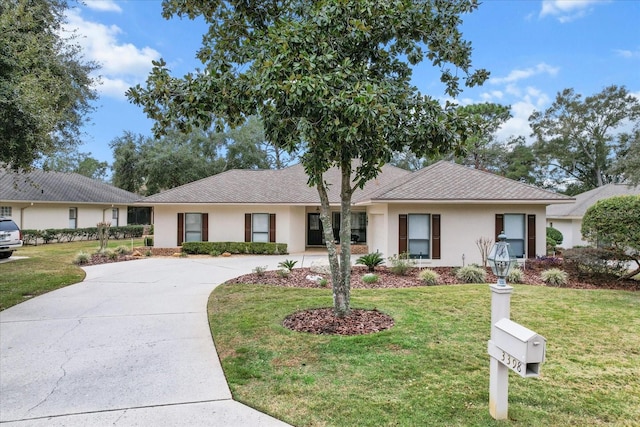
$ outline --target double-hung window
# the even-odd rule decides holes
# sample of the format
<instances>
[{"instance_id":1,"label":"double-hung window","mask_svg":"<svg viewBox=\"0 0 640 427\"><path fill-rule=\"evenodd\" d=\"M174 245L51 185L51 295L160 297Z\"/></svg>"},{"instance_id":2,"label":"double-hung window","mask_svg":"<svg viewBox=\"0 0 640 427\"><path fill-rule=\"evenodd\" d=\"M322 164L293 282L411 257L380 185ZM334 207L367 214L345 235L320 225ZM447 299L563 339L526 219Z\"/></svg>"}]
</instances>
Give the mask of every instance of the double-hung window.
<instances>
[{"instance_id":1,"label":"double-hung window","mask_svg":"<svg viewBox=\"0 0 640 427\"><path fill-rule=\"evenodd\" d=\"M202 213L185 213L185 242L197 242L202 241Z\"/></svg>"},{"instance_id":2,"label":"double-hung window","mask_svg":"<svg viewBox=\"0 0 640 427\"><path fill-rule=\"evenodd\" d=\"M525 239L526 233L525 214L504 214L504 232L507 238L506 241L510 244L509 249L512 255L518 258L523 258L525 255Z\"/></svg>"},{"instance_id":3,"label":"double-hung window","mask_svg":"<svg viewBox=\"0 0 640 427\"><path fill-rule=\"evenodd\" d=\"M111 225L116 227L119 226L119 208L112 208L112 216Z\"/></svg>"},{"instance_id":4,"label":"double-hung window","mask_svg":"<svg viewBox=\"0 0 640 427\"><path fill-rule=\"evenodd\" d=\"M77 208L69 208L69 226L68 228L72 229L76 229L77 227Z\"/></svg>"},{"instance_id":5,"label":"double-hung window","mask_svg":"<svg viewBox=\"0 0 640 427\"><path fill-rule=\"evenodd\" d=\"M12 215L12 207L10 206L0 206L0 217L11 217Z\"/></svg>"},{"instance_id":6,"label":"double-hung window","mask_svg":"<svg viewBox=\"0 0 640 427\"><path fill-rule=\"evenodd\" d=\"M411 257L418 258L430 258L430 214L409 214L408 217L407 230L408 248L408 252Z\"/></svg>"},{"instance_id":7,"label":"double-hung window","mask_svg":"<svg viewBox=\"0 0 640 427\"><path fill-rule=\"evenodd\" d=\"M261 213L253 213L252 216L252 242L269 242L269 214Z\"/></svg>"}]
</instances>

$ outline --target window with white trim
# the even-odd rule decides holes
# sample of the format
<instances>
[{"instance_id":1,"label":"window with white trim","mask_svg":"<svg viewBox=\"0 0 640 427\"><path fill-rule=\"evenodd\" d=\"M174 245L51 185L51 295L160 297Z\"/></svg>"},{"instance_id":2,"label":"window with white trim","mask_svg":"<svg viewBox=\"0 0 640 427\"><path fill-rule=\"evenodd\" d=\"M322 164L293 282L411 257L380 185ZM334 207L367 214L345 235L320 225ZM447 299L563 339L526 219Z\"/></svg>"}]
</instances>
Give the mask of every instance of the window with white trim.
<instances>
[{"instance_id":1,"label":"window with white trim","mask_svg":"<svg viewBox=\"0 0 640 427\"><path fill-rule=\"evenodd\" d=\"M12 215L12 207L10 206L0 206L0 217L11 217Z\"/></svg>"},{"instance_id":2,"label":"window with white trim","mask_svg":"<svg viewBox=\"0 0 640 427\"><path fill-rule=\"evenodd\" d=\"M77 208L69 208L69 226L68 228L72 229L76 229L77 227Z\"/></svg>"},{"instance_id":3,"label":"window with white trim","mask_svg":"<svg viewBox=\"0 0 640 427\"><path fill-rule=\"evenodd\" d=\"M504 232L507 238L506 240L509 244L509 248L511 255L521 259L525 256L526 226L524 214L504 214Z\"/></svg>"},{"instance_id":4,"label":"window with white trim","mask_svg":"<svg viewBox=\"0 0 640 427\"><path fill-rule=\"evenodd\" d=\"M119 226L119 208L112 208L112 216L111 225L116 227Z\"/></svg>"},{"instance_id":5,"label":"window with white trim","mask_svg":"<svg viewBox=\"0 0 640 427\"><path fill-rule=\"evenodd\" d=\"M430 258L430 214L408 214L407 228L408 252L412 258Z\"/></svg>"},{"instance_id":6,"label":"window with white trim","mask_svg":"<svg viewBox=\"0 0 640 427\"><path fill-rule=\"evenodd\" d=\"M252 216L252 242L269 242L269 214L258 213L254 213Z\"/></svg>"}]
</instances>

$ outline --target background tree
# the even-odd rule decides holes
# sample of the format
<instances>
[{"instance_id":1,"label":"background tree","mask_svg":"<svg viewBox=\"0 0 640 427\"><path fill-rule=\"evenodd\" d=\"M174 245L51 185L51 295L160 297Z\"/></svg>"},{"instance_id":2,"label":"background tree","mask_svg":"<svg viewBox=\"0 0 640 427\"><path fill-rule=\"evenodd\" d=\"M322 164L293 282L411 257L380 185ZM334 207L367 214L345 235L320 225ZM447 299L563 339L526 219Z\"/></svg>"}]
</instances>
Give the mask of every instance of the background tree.
<instances>
[{"instance_id":1,"label":"background tree","mask_svg":"<svg viewBox=\"0 0 640 427\"><path fill-rule=\"evenodd\" d=\"M90 153L77 152L76 150L65 150L43 159L41 166L45 170L49 170L61 172L69 172L76 173L98 180L105 181L107 176L108 163L104 161L100 161L92 157Z\"/></svg>"},{"instance_id":2,"label":"background tree","mask_svg":"<svg viewBox=\"0 0 640 427\"><path fill-rule=\"evenodd\" d=\"M636 185L640 185L640 122L638 122L630 133L621 135L620 142L621 140L620 147L618 151L617 160L615 171L623 177L628 184Z\"/></svg>"},{"instance_id":3,"label":"background tree","mask_svg":"<svg viewBox=\"0 0 640 427\"><path fill-rule=\"evenodd\" d=\"M112 166L112 184L117 187L125 190L139 194L143 194L143 189L145 182L142 155L140 151L145 139L143 135L135 134L127 131L121 136L116 138L110 143L110 147L113 151L114 162Z\"/></svg>"},{"instance_id":4,"label":"background tree","mask_svg":"<svg viewBox=\"0 0 640 427\"><path fill-rule=\"evenodd\" d=\"M550 177L558 187L571 183L566 192L570 194L577 194L613 182L619 181L621 177L615 170L616 151L627 137L627 133L621 130L626 125L640 119L640 101L631 95L626 88L613 85L606 88L600 93L584 98L572 89L566 89L558 94L552 106L543 112L535 112L528 118L535 138L534 151L544 167L550 168Z\"/></svg>"},{"instance_id":5,"label":"background tree","mask_svg":"<svg viewBox=\"0 0 640 427\"><path fill-rule=\"evenodd\" d=\"M74 35L65 37L61 29L67 4L65 0L1 0L0 8L0 166L5 165L14 170L30 169L35 161L46 155L78 146L81 127L92 108L90 104L97 96L90 73L97 68L97 64L82 61L79 47L74 41Z\"/></svg>"},{"instance_id":6,"label":"background tree","mask_svg":"<svg viewBox=\"0 0 640 427\"><path fill-rule=\"evenodd\" d=\"M588 208L583 218L581 230L584 239L595 245L605 245L615 248L622 256L629 257L636 265L636 269L624 277L632 277L640 273L640 196L626 195L624 196L617 196L601 200L592 206Z\"/></svg>"},{"instance_id":7,"label":"background tree","mask_svg":"<svg viewBox=\"0 0 640 427\"><path fill-rule=\"evenodd\" d=\"M179 78L172 77L164 61L156 61L145 88L138 86L128 91L128 96L156 121L155 131L162 132L172 125L185 130L193 126L208 128L213 122L219 130L225 122L234 127L242 123L248 115L259 115L263 120L267 139L291 154L304 146L301 162L309 178L309 184L316 187L321 203L321 213L332 276L334 311L338 317L350 312L350 207L353 192L378 174L382 165L390 161L394 152L413 151L419 156L450 150L460 144L467 127L453 106L442 107L435 99L423 95L410 84L411 66L427 59L438 68L447 94L453 97L459 94L461 84L472 86L482 83L489 75L485 70L471 71L471 44L463 40L459 28L461 15L475 9L478 2L465 0L432 1L384 0L332 1L310 2L299 0L275 2L211 2L207 0L165 0L163 4L164 16L203 17L210 26L197 57L204 63L204 71ZM340 259L334 246L327 184L322 175L332 167L340 167L342 179L339 190L341 203Z\"/></svg>"}]
</instances>

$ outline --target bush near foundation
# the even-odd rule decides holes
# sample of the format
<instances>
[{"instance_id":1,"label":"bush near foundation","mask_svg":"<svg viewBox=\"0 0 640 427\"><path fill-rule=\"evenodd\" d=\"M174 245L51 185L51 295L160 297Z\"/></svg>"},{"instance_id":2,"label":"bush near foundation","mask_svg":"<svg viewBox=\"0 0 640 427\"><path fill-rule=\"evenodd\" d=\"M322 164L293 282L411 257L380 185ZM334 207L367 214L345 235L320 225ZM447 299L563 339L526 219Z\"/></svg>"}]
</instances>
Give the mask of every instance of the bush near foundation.
<instances>
[{"instance_id":1,"label":"bush near foundation","mask_svg":"<svg viewBox=\"0 0 640 427\"><path fill-rule=\"evenodd\" d=\"M227 252L233 254L254 254L277 255L287 254L287 244L282 243L252 242L185 242L182 246L182 252L188 254L200 254L223 253Z\"/></svg>"}]
</instances>

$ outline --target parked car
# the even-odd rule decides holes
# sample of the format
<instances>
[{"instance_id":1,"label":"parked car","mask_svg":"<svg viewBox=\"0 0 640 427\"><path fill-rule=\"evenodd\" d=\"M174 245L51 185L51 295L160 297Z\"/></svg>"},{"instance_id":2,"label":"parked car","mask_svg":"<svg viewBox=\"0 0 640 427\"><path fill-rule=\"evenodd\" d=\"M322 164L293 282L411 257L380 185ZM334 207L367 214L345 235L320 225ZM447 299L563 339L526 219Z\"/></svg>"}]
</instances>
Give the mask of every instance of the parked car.
<instances>
[{"instance_id":1,"label":"parked car","mask_svg":"<svg viewBox=\"0 0 640 427\"><path fill-rule=\"evenodd\" d=\"M22 232L14 221L8 218L0 217L0 259L9 258L15 249L22 247L23 243L22 236Z\"/></svg>"}]
</instances>

